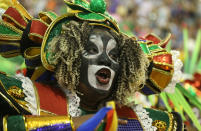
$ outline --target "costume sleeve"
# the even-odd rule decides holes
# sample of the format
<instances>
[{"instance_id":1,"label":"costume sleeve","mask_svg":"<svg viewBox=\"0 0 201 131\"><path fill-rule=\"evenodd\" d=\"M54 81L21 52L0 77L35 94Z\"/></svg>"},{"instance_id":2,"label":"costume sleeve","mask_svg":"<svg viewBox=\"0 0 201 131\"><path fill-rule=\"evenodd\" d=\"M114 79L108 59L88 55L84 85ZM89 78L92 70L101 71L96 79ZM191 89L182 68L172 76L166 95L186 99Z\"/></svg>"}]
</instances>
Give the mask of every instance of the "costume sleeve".
<instances>
[{"instance_id":1,"label":"costume sleeve","mask_svg":"<svg viewBox=\"0 0 201 131\"><path fill-rule=\"evenodd\" d=\"M15 130L16 131L24 131L28 130L35 131L41 130L39 131L56 131L70 131L74 130L74 127L71 118L70 120L68 116L27 116L18 115L14 116L4 116L3 119L3 129L9 131L13 131L14 128Z\"/></svg>"},{"instance_id":2,"label":"costume sleeve","mask_svg":"<svg viewBox=\"0 0 201 131\"><path fill-rule=\"evenodd\" d=\"M6 10L2 16L2 20L0 20L0 55L3 57L7 58L14 57L20 55L21 55L25 58L25 62L27 69L26 77L27 76L31 78L33 73L34 72L36 67L40 67L42 66L40 53L42 41L45 33L48 27L51 23L53 20L57 18L57 15L53 12L43 12L39 13L39 18L36 19L29 15L29 14L20 3L16 1L16 3L13 3L14 7L10 7Z\"/></svg>"},{"instance_id":3,"label":"costume sleeve","mask_svg":"<svg viewBox=\"0 0 201 131\"><path fill-rule=\"evenodd\" d=\"M36 116L32 115L34 111L30 112L31 107L27 100L27 96L28 94L32 96L31 92L28 92L25 88L29 87L31 86L29 82L28 83L28 78L21 76L11 77L6 75L5 73L1 72L0 75L0 126L0 130L14 131L12 130L16 129L14 130L19 131L33 130L31 131L39 130L43 131L44 130L52 131L57 130L65 130L70 131L73 129L72 122L69 116ZM32 88L27 88L30 89Z\"/></svg>"},{"instance_id":4,"label":"costume sleeve","mask_svg":"<svg viewBox=\"0 0 201 131\"><path fill-rule=\"evenodd\" d=\"M163 48L164 44L167 44L169 37L165 40L163 41L161 40L157 37L152 34L148 35L147 35L145 39L141 39L137 41L140 45L143 51L149 60L150 61L150 65L148 69L148 78L144 87L140 90L142 94L148 95L157 94L164 90L168 85L171 81L173 76L174 71L174 67L173 63L172 54L165 49Z\"/></svg>"}]
</instances>

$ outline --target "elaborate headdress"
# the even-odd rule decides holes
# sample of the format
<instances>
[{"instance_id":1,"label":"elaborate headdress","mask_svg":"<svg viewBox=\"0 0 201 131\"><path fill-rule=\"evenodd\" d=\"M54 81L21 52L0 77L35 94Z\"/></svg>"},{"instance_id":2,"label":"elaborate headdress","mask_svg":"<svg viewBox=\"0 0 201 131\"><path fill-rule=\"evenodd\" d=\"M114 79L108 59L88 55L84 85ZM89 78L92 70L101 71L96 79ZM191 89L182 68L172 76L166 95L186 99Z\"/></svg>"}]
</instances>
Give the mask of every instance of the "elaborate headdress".
<instances>
[{"instance_id":1,"label":"elaborate headdress","mask_svg":"<svg viewBox=\"0 0 201 131\"><path fill-rule=\"evenodd\" d=\"M13 7L9 7L6 11L2 16L2 21L0 21L0 40L1 42L0 47L0 52L3 57L12 57L21 54L25 57L25 62L27 67L34 68L41 65L40 55L42 55L42 61L44 65L47 70L53 70L53 66L48 64L47 59L46 60L47 54L46 49L48 48L48 44L52 38L60 34L61 32L62 24L71 20L83 20L88 21L92 25L100 25L111 29L117 32L119 32L118 26L114 19L106 12L106 5L104 0L93 0L89 3L84 0L65 0L66 5L68 10L66 14L59 17L53 12L43 12L39 13L39 19L33 19L25 9L16 1L13 3Z\"/></svg>"},{"instance_id":2,"label":"elaborate headdress","mask_svg":"<svg viewBox=\"0 0 201 131\"><path fill-rule=\"evenodd\" d=\"M48 58L51 52L48 52L49 44L54 37L61 35L62 25L63 23L67 23L72 20L79 21L87 21L90 25L94 25L106 27L115 32L120 33L118 26L114 19L107 13L106 9L106 5L104 0L91 0L90 3L85 0L65 0L67 7L67 13L59 17L55 13L51 12L41 12L38 19L33 19L21 5L17 1L13 0L14 2L13 7L9 7L6 11L2 16L2 21L0 21L0 54L5 57L11 57L16 56L20 54L24 56L25 60L25 64L30 72L29 77L32 77L32 81L37 79L48 70L53 71L55 67L48 62ZM169 37L164 41L153 35L149 35L144 38L137 41L142 48L143 51L152 62L154 68L150 69L149 77L145 86L140 90L146 95L158 93L162 91L168 84L171 80L173 73L173 68L172 55L168 53L162 48L168 41L170 37ZM161 82L161 77L163 77L165 81Z\"/></svg>"},{"instance_id":3,"label":"elaborate headdress","mask_svg":"<svg viewBox=\"0 0 201 131\"><path fill-rule=\"evenodd\" d=\"M119 32L119 30L118 26L116 22L106 11L106 5L104 1L105 0L91 0L91 2L89 4L87 1L83 0L79 0L69 1L65 0L65 2L67 5L68 6L67 11L68 11L67 14L64 15L59 17L53 22L52 22L47 31L44 38L41 51L41 56L43 64L47 70L53 70L54 68L54 66L49 64L47 60L48 55L47 49L49 45L48 44L53 38L54 37L60 35L63 23L66 23L71 20L81 20L88 21L90 25L96 25L105 27L110 29L116 32Z\"/></svg>"}]
</instances>

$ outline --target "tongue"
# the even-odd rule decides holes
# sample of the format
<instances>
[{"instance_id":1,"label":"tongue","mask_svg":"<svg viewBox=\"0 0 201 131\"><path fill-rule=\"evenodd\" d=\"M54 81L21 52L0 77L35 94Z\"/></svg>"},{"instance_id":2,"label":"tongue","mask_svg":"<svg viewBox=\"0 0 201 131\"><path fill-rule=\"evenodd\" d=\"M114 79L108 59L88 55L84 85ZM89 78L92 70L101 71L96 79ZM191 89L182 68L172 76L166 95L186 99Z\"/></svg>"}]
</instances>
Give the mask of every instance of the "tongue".
<instances>
[{"instance_id":1,"label":"tongue","mask_svg":"<svg viewBox=\"0 0 201 131\"><path fill-rule=\"evenodd\" d=\"M97 79L100 84L108 84L110 79L109 78L105 78L97 75L96 76Z\"/></svg>"}]
</instances>

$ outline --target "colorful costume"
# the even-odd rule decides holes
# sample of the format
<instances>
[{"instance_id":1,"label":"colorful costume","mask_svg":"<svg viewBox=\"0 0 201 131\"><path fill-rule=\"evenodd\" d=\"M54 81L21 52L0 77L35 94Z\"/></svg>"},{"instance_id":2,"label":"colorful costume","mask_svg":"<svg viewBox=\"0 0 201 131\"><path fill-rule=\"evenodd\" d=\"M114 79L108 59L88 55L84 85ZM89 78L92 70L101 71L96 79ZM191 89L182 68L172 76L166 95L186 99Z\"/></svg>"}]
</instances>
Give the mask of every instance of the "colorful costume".
<instances>
[{"instance_id":1,"label":"colorful costume","mask_svg":"<svg viewBox=\"0 0 201 131\"><path fill-rule=\"evenodd\" d=\"M101 108L95 107L94 111L83 109L79 102L88 98L82 95L87 93L80 88L79 81L85 81L79 73L83 71L84 65L79 61L87 60L96 54L96 50L88 50L93 55L85 55L85 45L87 42L91 31L99 35L103 29L110 33L104 36L113 36L117 42L111 41L106 44L113 43L101 50L106 50L104 58L110 56L114 65L119 66L120 64L120 69L116 67L119 76L113 76L116 81L111 84L112 88L108 94L106 88L99 87L93 92L99 91L105 93L105 98L100 98L98 107L110 100L116 101L116 107L113 106L113 114L109 107L102 110L107 112L107 118L106 122L100 125L98 130L109 130L116 129L112 123L115 119L111 119L110 114L115 118L115 111L119 119L124 119L129 122L124 125L118 125L118 130L158 130L162 131L167 130L183 130L183 124L179 115L175 112L171 113L153 109L143 108L139 105L133 105L132 98L133 94L138 90L146 95L156 94L161 92L168 86L175 85L177 81L173 78L174 68L172 54L167 52L164 48L170 37L163 41L151 34L142 39L131 38L121 33L115 20L105 11L106 6L103 0L93 0L89 3L84 0L79 0L71 1L65 1L68 7L68 13L59 17L53 12L41 12L38 19L32 18L20 4L16 2L14 7L9 7L2 16L2 21L0 21L0 52L3 57L12 57L20 54L24 56L27 69L26 77L19 75L11 77L3 73L0 74L0 79L1 119L2 128L9 131L15 129L20 131L23 130L75 130L71 118L77 116L77 117L96 112ZM96 77L103 86L109 83L105 77L112 77L112 71L108 74L110 64L104 63L104 69L100 69ZM119 46L118 56L110 55L110 51L114 48L114 44ZM86 129L86 125L82 125L78 130ZM94 83L89 80L91 86ZM88 66L93 68L95 66Z\"/></svg>"}]
</instances>

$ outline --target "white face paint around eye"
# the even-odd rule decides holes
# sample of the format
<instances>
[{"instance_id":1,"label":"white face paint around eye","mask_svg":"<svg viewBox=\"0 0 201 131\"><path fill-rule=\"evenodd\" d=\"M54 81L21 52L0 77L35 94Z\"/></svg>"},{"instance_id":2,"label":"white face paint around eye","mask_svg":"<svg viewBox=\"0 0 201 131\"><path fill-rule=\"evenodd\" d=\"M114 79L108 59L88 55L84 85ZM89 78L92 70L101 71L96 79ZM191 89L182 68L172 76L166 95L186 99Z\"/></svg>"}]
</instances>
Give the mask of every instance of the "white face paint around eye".
<instances>
[{"instance_id":1,"label":"white face paint around eye","mask_svg":"<svg viewBox=\"0 0 201 131\"><path fill-rule=\"evenodd\" d=\"M116 41L114 39L110 39L108 42L106 49L106 52L110 60L114 62L114 63L118 63L112 59L109 55L110 51L116 47L117 45Z\"/></svg>"},{"instance_id":2,"label":"white face paint around eye","mask_svg":"<svg viewBox=\"0 0 201 131\"><path fill-rule=\"evenodd\" d=\"M109 90L112 84L115 74L115 72L110 68L105 66L93 65L89 65L88 70L88 79L89 83L91 86L92 87L96 89L107 91ZM99 82L97 77L100 77L98 76L97 76L99 72L101 72L101 70L104 70L104 69L108 71L109 73L110 71L110 77L109 75L108 80L106 84L100 84L100 82ZM102 71L103 72L105 71Z\"/></svg>"},{"instance_id":3,"label":"white face paint around eye","mask_svg":"<svg viewBox=\"0 0 201 131\"><path fill-rule=\"evenodd\" d=\"M87 58L85 59L90 59L97 58L101 53L102 55L103 49L103 45L104 47L103 42L100 35L94 35L96 34L92 35L89 37L89 41L93 43L98 49L98 53L96 54L88 54L86 50L84 50L83 55L83 57Z\"/></svg>"}]
</instances>

